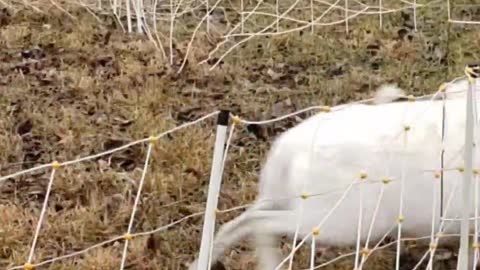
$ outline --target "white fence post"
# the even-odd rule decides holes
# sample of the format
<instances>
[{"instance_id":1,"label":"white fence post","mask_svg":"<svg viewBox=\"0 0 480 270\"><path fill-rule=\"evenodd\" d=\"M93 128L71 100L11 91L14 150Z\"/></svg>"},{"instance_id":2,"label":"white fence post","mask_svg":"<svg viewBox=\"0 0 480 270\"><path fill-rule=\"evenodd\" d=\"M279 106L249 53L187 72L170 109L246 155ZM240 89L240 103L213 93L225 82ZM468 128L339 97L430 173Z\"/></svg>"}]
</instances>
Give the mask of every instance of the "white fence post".
<instances>
[{"instance_id":1,"label":"white fence post","mask_svg":"<svg viewBox=\"0 0 480 270\"><path fill-rule=\"evenodd\" d=\"M469 221L471 201L471 195L472 189L471 187L473 171L473 134L474 130L473 113L473 91L476 91L475 87L476 79L478 76L477 72L480 67L477 65L468 65L464 68L469 82L469 87L467 92L466 111L465 147L464 166L464 177L462 185L462 194L461 194L463 201L462 212L461 229L460 246L457 269L462 270L468 270L469 252L470 247L469 242Z\"/></svg>"},{"instance_id":2,"label":"white fence post","mask_svg":"<svg viewBox=\"0 0 480 270\"><path fill-rule=\"evenodd\" d=\"M222 164L224 155L225 146L229 116L229 111L221 111L218 117L217 124L216 138L214 150L209 185L208 195L203 227L202 237L198 262L197 270L208 270L210 255L210 248L212 244L211 242L213 238L215 222L215 217L218 201L222 178L223 168Z\"/></svg>"}]
</instances>

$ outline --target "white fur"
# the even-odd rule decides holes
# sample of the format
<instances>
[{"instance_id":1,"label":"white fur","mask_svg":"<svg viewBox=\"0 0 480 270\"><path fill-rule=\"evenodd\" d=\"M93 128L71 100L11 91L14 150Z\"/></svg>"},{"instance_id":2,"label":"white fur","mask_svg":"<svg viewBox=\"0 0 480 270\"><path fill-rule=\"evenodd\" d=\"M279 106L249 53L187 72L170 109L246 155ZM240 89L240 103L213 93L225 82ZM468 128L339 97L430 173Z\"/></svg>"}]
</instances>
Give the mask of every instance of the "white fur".
<instances>
[{"instance_id":1,"label":"white fur","mask_svg":"<svg viewBox=\"0 0 480 270\"><path fill-rule=\"evenodd\" d=\"M279 136L275 141L261 172L258 199L251 208L235 219L225 224L219 230L214 242L212 265L225 250L247 236L255 236L261 270L272 270L278 265L280 258L275 243L279 235L293 236L301 202L304 210L301 220L299 240L312 231L335 204L348 185L358 178L362 170L368 174L367 183L354 186L344 200L323 225L317 238L320 246L354 246L357 238L357 223L359 208L359 191L363 188L363 219L361 236L362 246L365 242L369 227L382 183L379 181L384 177L391 177L394 181L386 185L384 195L377 216L370 242L375 243L395 224L399 213L400 189L403 162L405 162L405 188L403 237L429 236L431 231L433 192L434 185L440 182L434 178L434 173L423 171L440 169L442 117L442 99L433 101L399 102L372 105L352 105L342 110L315 115ZM447 100L445 152L445 168L463 167L463 153L465 122L465 100L459 95ZM455 184L462 180L462 174L455 170L444 173L444 192L445 204ZM460 185L447 213L449 218L461 215ZM325 195L312 197L302 201L298 196L306 191L310 194L330 192ZM460 81L446 91L466 89L467 83ZM445 233L459 233L459 222L454 222ZM405 149L403 128L405 124L411 126ZM436 230L439 224L439 202L435 214ZM196 261L189 267L196 270Z\"/></svg>"},{"instance_id":2,"label":"white fur","mask_svg":"<svg viewBox=\"0 0 480 270\"><path fill-rule=\"evenodd\" d=\"M384 85L382 86L378 89L374 98L374 104L380 104L392 102L394 100L400 97L404 97L405 93L402 89L395 85L390 84L388 85Z\"/></svg>"}]
</instances>

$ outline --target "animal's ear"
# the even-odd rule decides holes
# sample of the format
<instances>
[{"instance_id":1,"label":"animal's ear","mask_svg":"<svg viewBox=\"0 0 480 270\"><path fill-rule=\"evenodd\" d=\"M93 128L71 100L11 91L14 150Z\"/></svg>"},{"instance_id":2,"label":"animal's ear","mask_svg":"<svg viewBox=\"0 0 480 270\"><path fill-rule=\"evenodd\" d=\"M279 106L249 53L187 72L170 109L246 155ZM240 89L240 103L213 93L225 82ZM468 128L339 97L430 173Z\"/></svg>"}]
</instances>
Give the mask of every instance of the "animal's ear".
<instances>
[{"instance_id":1,"label":"animal's ear","mask_svg":"<svg viewBox=\"0 0 480 270\"><path fill-rule=\"evenodd\" d=\"M374 97L373 103L375 104L379 104L388 103L406 96L405 95L405 93L402 89L395 85L389 84L387 85L383 85L379 87Z\"/></svg>"}]
</instances>

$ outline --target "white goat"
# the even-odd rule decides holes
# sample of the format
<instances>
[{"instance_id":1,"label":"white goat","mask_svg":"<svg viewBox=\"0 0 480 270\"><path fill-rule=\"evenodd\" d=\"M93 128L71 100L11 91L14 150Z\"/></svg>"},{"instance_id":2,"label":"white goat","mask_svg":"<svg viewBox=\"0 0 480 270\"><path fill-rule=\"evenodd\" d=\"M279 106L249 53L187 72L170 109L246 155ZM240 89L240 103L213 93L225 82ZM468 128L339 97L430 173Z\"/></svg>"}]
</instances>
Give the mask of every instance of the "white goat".
<instances>
[{"instance_id":1,"label":"white goat","mask_svg":"<svg viewBox=\"0 0 480 270\"><path fill-rule=\"evenodd\" d=\"M365 243L382 183L385 176L393 180L386 184L370 240L373 244L396 225L400 212L400 194L402 178L404 182L402 237L430 236L432 226L432 214L435 220L435 231L439 228L440 194L434 195L434 185L441 185L434 172L440 169L440 155L442 147L442 100L388 103L395 95L402 94L398 88L390 87L378 92L375 105L352 105L340 110L316 115L287 131L276 139L261 172L258 198L254 205L238 217L222 226L219 230L213 244L212 265L225 250L246 236L255 236L260 269L269 270L275 269L281 260L278 250L275 246L279 236L284 235L293 236L298 226L299 239L309 235L315 227L321 232L315 238L320 246L352 246L356 244L361 189L363 193L363 221L361 227L361 243ZM467 81L463 80L449 86L446 92L453 95L446 100L445 162L445 168L450 169L463 166L463 153L465 124L465 92L468 87ZM462 181L462 170L444 170L444 207L448 218L461 216L460 184L448 208L446 202L456 184ZM322 220L336 204L342 194L353 181L357 181L329 217L318 227ZM460 233L460 222L454 222L446 227L444 233ZM437 201L435 212L431 213L435 196ZM191 270L196 269L196 261L189 266ZM362 170L367 178L360 180ZM464 93L452 94L457 91L464 91ZM313 195L307 198L301 194Z\"/></svg>"}]
</instances>

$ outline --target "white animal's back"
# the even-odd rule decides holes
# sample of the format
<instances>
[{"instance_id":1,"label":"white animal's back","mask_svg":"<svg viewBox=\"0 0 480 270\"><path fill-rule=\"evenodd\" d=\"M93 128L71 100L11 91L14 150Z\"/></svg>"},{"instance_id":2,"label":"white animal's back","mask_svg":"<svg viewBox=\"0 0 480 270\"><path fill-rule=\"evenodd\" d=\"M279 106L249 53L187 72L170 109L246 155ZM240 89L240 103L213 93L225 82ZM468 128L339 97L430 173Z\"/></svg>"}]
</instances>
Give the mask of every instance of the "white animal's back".
<instances>
[{"instance_id":1,"label":"white animal's back","mask_svg":"<svg viewBox=\"0 0 480 270\"><path fill-rule=\"evenodd\" d=\"M402 165L405 161L404 231L411 236L427 236L431 229L433 194L434 184L439 185L439 181L434 179L434 171L440 169L440 162L442 122L442 101L425 102L403 102L380 105L354 105L343 110L314 116L280 136L275 143L262 173L259 200L283 201L283 207L298 210L299 205L303 199L299 198L288 203L283 198L299 197L302 193L313 194L330 193L320 196L313 196L304 201L304 212L301 229L302 234L311 232L334 205L351 182L359 178L360 172L365 171L368 176L364 184L355 185L340 205L322 226L319 242L325 245L350 245L355 243L357 222L359 209L359 188L363 189L363 209L364 219L362 235L366 237L383 180L386 176L394 180L386 186L373 231L373 239L381 237L395 224L399 213L400 197L400 184L402 176ZM465 102L462 98L448 101L447 126L445 144L445 165L450 168L462 167L465 112ZM461 180L462 175L456 171L449 171L444 173L445 185L444 194L450 194L454 183ZM454 200L450 213L459 214L459 200ZM440 203L437 203L436 213L440 213ZM406 125L410 128L408 132L403 131ZM281 175L275 172L282 171ZM281 167L282 163L287 169Z\"/></svg>"}]
</instances>

